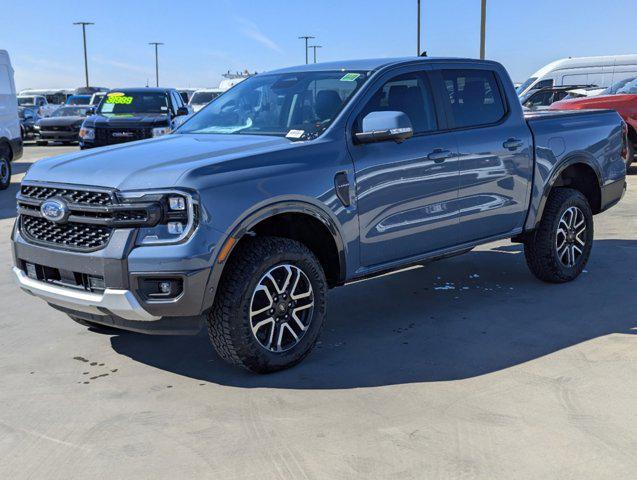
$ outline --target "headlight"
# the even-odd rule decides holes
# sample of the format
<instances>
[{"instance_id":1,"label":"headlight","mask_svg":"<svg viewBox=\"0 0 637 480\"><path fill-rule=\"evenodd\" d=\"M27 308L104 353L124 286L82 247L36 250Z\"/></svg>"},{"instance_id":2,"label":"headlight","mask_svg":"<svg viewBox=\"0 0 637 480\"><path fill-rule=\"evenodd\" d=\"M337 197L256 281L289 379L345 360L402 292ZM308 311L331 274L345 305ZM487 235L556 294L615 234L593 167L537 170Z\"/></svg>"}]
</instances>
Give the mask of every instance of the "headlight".
<instances>
[{"instance_id":1,"label":"headlight","mask_svg":"<svg viewBox=\"0 0 637 480\"><path fill-rule=\"evenodd\" d=\"M171 128L169 127L158 127L152 129L152 137L157 137L165 135L171 133Z\"/></svg>"},{"instance_id":2,"label":"headlight","mask_svg":"<svg viewBox=\"0 0 637 480\"><path fill-rule=\"evenodd\" d=\"M162 211L162 218L154 227L140 227L137 237L136 245L162 245L180 243L189 237L196 228L197 224L198 206L197 200L190 193L179 190L156 190L158 191L125 192L118 194L123 203L141 203L155 202L160 204Z\"/></svg>"},{"instance_id":3,"label":"headlight","mask_svg":"<svg viewBox=\"0 0 637 480\"><path fill-rule=\"evenodd\" d=\"M79 137L84 140L94 140L95 138L95 132L94 128L85 127L81 127L79 134Z\"/></svg>"}]
</instances>

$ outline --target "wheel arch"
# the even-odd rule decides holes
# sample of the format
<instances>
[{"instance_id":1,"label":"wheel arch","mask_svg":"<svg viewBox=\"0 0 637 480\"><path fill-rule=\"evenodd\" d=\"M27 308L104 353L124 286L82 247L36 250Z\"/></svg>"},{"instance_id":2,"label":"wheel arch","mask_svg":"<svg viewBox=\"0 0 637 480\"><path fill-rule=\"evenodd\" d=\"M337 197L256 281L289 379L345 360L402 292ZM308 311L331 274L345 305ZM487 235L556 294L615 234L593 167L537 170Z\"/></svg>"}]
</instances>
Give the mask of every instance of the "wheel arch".
<instances>
[{"instance_id":1,"label":"wheel arch","mask_svg":"<svg viewBox=\"0 0 637 480\"><path fill-rule=\"evenodd\" d=\"M602 210L602 175L596 162L587 156L582 154L575 154L562 161L549 178L544 188L533 227L536 227L541 220L546 204L547 199L554 188L565 187L573 188L581 192L587 199L594 215L598 213Z\"/></svg>"},{"instance_id":2,"label":"wheel arch","mask_svg":"<svg viewBox=\"0 0 637 480\"><path fill-rule=\"evenodd\" d=\"M307 201L293 200L284 200L262 206L247 214L239 221L234 224L219 243L214 256L204 304L204 310L212 305L226 265L241 243L248 237L259 235L270 235L297 240L307 246L318 258L325 272L329 287L337 286L345 282L346 274L346 246L337 220L323 208ZM303 231L302 227L308 228L307 232Z\"/></svg>"}]
</instances>

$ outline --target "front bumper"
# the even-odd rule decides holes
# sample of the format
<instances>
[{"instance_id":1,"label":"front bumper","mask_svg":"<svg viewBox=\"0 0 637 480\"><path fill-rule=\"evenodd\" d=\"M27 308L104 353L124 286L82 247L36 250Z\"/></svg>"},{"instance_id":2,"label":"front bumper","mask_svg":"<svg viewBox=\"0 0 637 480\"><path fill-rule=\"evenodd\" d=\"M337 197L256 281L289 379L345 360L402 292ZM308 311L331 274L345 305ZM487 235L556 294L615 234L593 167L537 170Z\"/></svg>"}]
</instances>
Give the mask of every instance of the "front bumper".
<instances>
[{"instance_id":1,"label":"front bumper","mask_svg":"<svg viewBox=\"0 0 637 480\"><path fill-rule=\"evenodd\" d=\"M79 131L54 131L44 130L40 129L39 134L41 140L62 141L75 142L79 140Z\"/></svg>"},{"instance_id":2,"label":"front bumper","mask_svg":"<svg viewBox=\"0 0 637 480\"><path fill-rule=\"evenodd\" d=\"M143 308L131 291L126 290L106 288L102 294L68 288L29 278L25 272L17 267L13 267L13 271L19 286L26 292L44 299L47 303L55 305L71 310L98 315L106 315L111 314L127 320L142 321L150 321L157 320L161 317L153 316Z\"/></svg>"}]
</instances>

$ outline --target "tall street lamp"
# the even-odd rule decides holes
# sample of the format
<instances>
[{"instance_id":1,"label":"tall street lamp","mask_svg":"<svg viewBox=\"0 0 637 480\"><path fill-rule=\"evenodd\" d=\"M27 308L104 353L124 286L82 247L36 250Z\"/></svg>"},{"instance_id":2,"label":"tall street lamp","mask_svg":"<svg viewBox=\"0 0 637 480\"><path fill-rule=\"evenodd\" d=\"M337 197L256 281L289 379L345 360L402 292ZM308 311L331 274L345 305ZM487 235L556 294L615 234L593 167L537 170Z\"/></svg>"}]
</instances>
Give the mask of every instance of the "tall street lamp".
<instances>
[{"instance_id":1,"label":"tall street lamp","mask_svg":"<svg viewBox=\"0 0 637 480\"><path fill-rule=\"evenodd\" d=\"M308 47L313 49L313 63L317 63L317 50L318 48L322 48L322 45L311 45Z\"/></svg>"},{"instance_id":2,"label":"tall street lamp","mask_svg":"<svg viewBox=\"0 0 637 480\"><path fill-rule=\"evenodd\" d=\"M421 44L420 46L421 40L421 0L417 0L417 56L420 56L421 52Z\"/></svg>"},{"instance_id":3,"label":"tall street lamp","mask_svg":"<svg viewBox=\"0 0 637 480\"><path fill-rule=\"evenodd\" d=\"M308 40L310 39L314 39L317 37L311 36L299 36L298 39L304 39L305 41L305 63L307 64L309 63L308 54Z\"/></svg>"},{"instance_id":4,"label":"tall street lamp","mask_svg":"<svg viewBox=\"0 0 637 480\"><path fill-rule=\"evenodd\" d=\"M82 25L83 39L84 58L85 72L85 79L86 87L89 87L89 79L88 70L87 55L86 32L86 26L95 24L92 22L74 22L73 25Z\"/></svg>"},{"instance_id":5,"label":"tall street lamp","mask_svg":"<svg viewBox=\"0 0 637 480\"><path fill-rule=\"evenodd\" d=\"M485 51L486 21L486 4L487 0L482 0L481 5L481 21L480 54L480 59L485 59Z\"/></svg>"},{"instance_id":6,"label":"tall street lamp","mask_svg":"<svg viewBox=\"0 0 637 480\"><path fill-rule=\"evenodd\" d=\"M163 45L165 44L161 42L149 42L149 45L153 45L155 49L155 58L156 82L156 86L159 87L159 81L158 54L158 46Z\"/></svg>"}]
</instances>

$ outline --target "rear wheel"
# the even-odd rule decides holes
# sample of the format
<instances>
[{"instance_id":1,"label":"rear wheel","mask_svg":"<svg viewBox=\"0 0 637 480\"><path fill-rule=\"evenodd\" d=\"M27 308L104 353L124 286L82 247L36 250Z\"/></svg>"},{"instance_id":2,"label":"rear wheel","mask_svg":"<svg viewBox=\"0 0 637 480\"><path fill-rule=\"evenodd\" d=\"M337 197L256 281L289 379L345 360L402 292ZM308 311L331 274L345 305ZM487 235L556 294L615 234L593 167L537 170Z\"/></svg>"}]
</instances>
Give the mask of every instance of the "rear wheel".
<instances>
[{"instance_id":1,"label":"rear wheel","mask_svg":"<svg viewBox=\"0 0 637 480\"><path fill-rule=\"evenodd\" d=\"M592 249L593 237L593 221L591 209L586 199L581 192L568 188L556 188L551 193L547 201L539 227L525 241L524 248L527 265L535 276L541 280L553 283L561 283L573 280L581 273L588 261Z\"/></svg>"},{"instance_id":2,"label":"rear wheel","mask_svg":"<svg viewBox=\"0 0 637 480\"><path fill-rule=\"evenodd\" d=\"M627 170L630 168L634 160L635 152L635 145L629 142L627 147L628 149L628 158L626 166Z\"/></svg>"},{"instance_id":3,"label":"rear wheel","mask_svg":"<svg viewBox=\"0 0 637 480\"><path fill-rule=\"evenodd\" d=\"M0 190L4 190L8 188L10 184L11 180L11 165L10 158L8 152L0 146Z\"/></svg>"},{"instance_id":4,"label":"rear wheel","mask_svg":"<svg viewBox=\"0 0 637 480\"><path fill-rule=\"evenodd\" d=\"M289 239L273 237L247 238L230 260L208 318L209 334L214 348L224 360L257 373L266 373L288 368L302 361L311 351L320 333L325 315L327 285L323 269L314 254L301 243Z\"/></svg>"}]
</instances>

